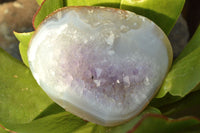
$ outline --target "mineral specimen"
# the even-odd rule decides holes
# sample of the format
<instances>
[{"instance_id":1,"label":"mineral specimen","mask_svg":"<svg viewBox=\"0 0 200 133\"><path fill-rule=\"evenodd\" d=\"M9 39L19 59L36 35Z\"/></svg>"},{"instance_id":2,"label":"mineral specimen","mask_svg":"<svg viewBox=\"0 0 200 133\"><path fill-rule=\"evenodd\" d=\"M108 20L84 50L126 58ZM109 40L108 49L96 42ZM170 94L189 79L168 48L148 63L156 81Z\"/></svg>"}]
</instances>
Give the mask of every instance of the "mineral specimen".
<instances>
[{"instance_id":1,"label":"mineral specimen","mask_svg":"<svg viewBox=\"0 0 200 133\"><path fill-rule=\"evenodd\" d=\"M162 82L172 62L172 52L170 43L167 37L164 33L158 26L148 19L144 17L128 11L118 9L101 7L68 7L60 9L49 16L41 23L30 43L28 54L28 58L31 70L38 83L49 96L57 103L68 111L82 118L101 125L108 126L113 126L124 122L132 118L142 111L156 93Z\"/></svg>"}]
</instances>

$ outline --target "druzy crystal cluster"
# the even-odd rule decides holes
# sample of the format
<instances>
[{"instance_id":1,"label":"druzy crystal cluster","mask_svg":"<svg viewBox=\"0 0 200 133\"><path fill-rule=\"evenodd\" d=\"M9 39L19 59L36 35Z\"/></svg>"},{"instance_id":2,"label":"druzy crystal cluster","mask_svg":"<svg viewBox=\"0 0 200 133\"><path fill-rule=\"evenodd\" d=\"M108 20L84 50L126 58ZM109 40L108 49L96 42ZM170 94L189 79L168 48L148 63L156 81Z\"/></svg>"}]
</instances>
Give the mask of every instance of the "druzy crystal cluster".
<instances>
[{"instance_id":1,"label":"druzy crystal cluster","mask_svg":"<svg viewBox=\"0 0 200 133\"><path fill-rule=\"evenodd\" d=\"M94 7L68 7L56 11L43 21L32 38L28 52L28 57L31 70L38 83L53 100L68 111L77 115L87 120L103 125L109 126L116 125L128 120L136 115L146 106L157 91L163 80L168 70L171 63L171 49L169 41L163 31L151 21L146 18L131 12L112 8Z\"/></svg>"}]
</instances>

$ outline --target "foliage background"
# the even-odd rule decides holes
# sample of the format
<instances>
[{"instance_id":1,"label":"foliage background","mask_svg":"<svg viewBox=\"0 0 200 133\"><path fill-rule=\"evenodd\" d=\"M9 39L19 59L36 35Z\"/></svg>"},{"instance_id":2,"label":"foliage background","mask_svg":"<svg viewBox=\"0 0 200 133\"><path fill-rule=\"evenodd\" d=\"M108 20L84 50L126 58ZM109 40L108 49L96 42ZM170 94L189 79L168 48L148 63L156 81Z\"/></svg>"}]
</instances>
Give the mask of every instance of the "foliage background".
<instances>
[{"instance_id":1,"label":"foliage background","mask_svg":"<svg viewBox=\"0 0 200 133\"><path fill-rule=\"evenodd\" d=\"M163 132L200 132L200 123L199 116L191 117L191 108L197 107L196 111L199 112L200 100L200 85L199 87L200 77L200 26L199 26L189 43L177 59L173 63L173 65L162 86L157 96L153 99L148 107L138 116L129 122L119 126L113 127L105 127L88 122L85 121L65 111L51 100L48 97L37 84L32 76L28 67L27 56L26 54L29 42L34 31L27 33L14 33L20 42L19 48L23 61L23 63L15 59L5 52L4 50L0 49L0 132L37 133L89 133L123 133L127 132L130 133L134 132L139 133L150 132L148 133ZM145 16L152 20L161 27L167 35L171 30L182 10L185 0L138 0L96 0L92 1L84 0L44 0L46 1L37 0L38 4L42 4L33 18L33 25L36 29L44 18L53 11L64 6L75 6L79 5L96 6L100 5L124 9L132 11Z\"/></svg>"}]
</instances>

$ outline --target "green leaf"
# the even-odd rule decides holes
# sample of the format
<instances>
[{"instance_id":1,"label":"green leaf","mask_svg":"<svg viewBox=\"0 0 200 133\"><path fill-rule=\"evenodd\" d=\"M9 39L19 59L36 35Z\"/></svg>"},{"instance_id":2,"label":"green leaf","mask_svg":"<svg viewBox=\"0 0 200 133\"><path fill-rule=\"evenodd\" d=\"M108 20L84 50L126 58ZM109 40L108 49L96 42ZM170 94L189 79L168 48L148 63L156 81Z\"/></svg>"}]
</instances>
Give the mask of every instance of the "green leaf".
<instances>
[{"instance_id":1,"label":"green leaf","mask_svg":"<svg viewBox=\"0 0 200 133\"><path fill-rule=\"evenodd\" d=\"M63 112L55 115L50 115L46 117L44 117L40 119L33 121L30 123L21 125L13 126L13 130L20 133L71 133L76 130L82 126L84 126L87 122L67 112Z\"/></svg>"},{"instance_id":2,"label":"green leaf","mask_svg":"<svg viewBox=\"0 0 200 133\"><path fill-rule=\"evenodd\" d=\"M36 0L39 6L40 5L41 5L44 0Z\"/></svg>"},{"instance_id":3,"label":"green leaf","mask_svg":"<svg viewBox=\"0 0 200 133\"><path fill-rule=\"evenodd\" d=\"M6 128L2 125L0 123L0 133L17 133Z\"/></svg>"},{"instance_id":4,"label":"green leaf","mask_svg":"<svg viewBox=\"0 0 200 133\"><path fill-rule=\"evenodd\" d=\"M34 32L24 33L20 33L14 32L14 34L16 37L20 42L19 46L20 54L24 63L28 68L29 66L27 54L27 50L28 50L29 43Z\"/></svg>"},{"instance_id":5,"label":"green leaf","mask_svg":"<svg viewBox=\"0 0 200 133\"><path fill-rule=\"evenodd\" d=\"M180 60L191 53L192 52L199 47L200 47L200 25L199 25L195 33L190 41L186 46L179 56L174 63L178 62Z\"/></svg>"},{"instance_id":6,"label":"green leaf","mask_svg":"<svg viewBox=\"0 0 200 133\"><path fill-rule=\"evenodd\" d=\"M110 127L106 128L106 131L108 131L108 133L126 133L134 127L138 122L139 121L147 114L160 114L160 111L157 109L153 107L149 107L147 108L139 115L130 121L122 125L114 127L108 128Z\"/></svg>"},{"instance_id":7,"label":"green leaf","mask_svg":"<svg viewBox=\"0 0 200 133\"><path fill-rule=\"evenodd\" d=\"M44 117L50 115L55 114L66 111L62 108L62 107L55 103L53 103L50 105L37 116L34 120Z\"/></svg>"},{"instance_id":8,"label":"green leaf","mask_svg":"<svg viewBox=\"0 0 200 133\"><path fill-rule=\"evenodd\" d=\"M153 114L147 114L133 129L128 132L129 133L164 133L182 133L182 132L191 128L195 126L200 124L200 121L198 119L191 117L187 117L174 120L168 118L161 115Z\"/></svg>"},{"instance_id":9,"label":"green leaf","mask_svg":"<svg viewBox=\"0 0 200 133\"><path fill-rule=\"evenodd\" d=\"M4 129L0 127L0 132L3 133L10 133L4 130Z\"/></svg>"},{"instance_id":10,"label":"green leaf","mask_svg":"<svg viewBox=\"0 0 200 133\"><path fill-rule=\"evenodd\" d=\"M18 126L13 126L12 130L22 133L125 133L129 130L141 119L144 114L151 113L160 113L159 110L156 109L152 107L147 108L144 112L134 119L125 124L119 126L113 127L105 127L88 122L85 121L69 113L65 112L57 114L47 116L40 119L35 120L30 123L26 124L16 125Z\"/></svg>"},{"instance_id":11,"label":"green leaf","mask_svg":"<svg viewBox=\"0 0 200 133\"><path fill-rule=\"evenodd\" d=\"M175 64L173 65L171 70L168 74L162 86L160 91L157 96L158 97L163 97L168 91L171 95L175 96L179 96L183 97L189 93L199 84L200 80L200 59L199 61L200 55L200 48L199 48L195 50L190 54Z\"/></svg>"},{"instance_id":12,"label":"green leaf","mask_svg":"<svg viewBox=\"0 0 200 133\"><path fill-rule=\"evenodd\" d=\"M163 114L174 118L186 116L195 116L200 118L200 111L199 113L200 106L200 102L199 104L200 98L200 90L198 91L196 91L189 94L180 100L176 102L166 105L165 105L160 108Z\"/></svg>"},{"instance_id":13,"label":"green leaf","mask_svg":"<svg viewBox=\"0 0 200 133\"><path fill-rule=\"evenodd\" d=\"M181 12L185 2L185 0L122 0L121 3L121 9L124 9L129 10L141 15L145 16L153 21L158 25L160 26L163 31L167 34L169 34L175 23L177 19Z\"/></svg>"},{"instance_id":14,"label":"green leaf","mask_svg":"<svg viewBox=\"0 0 200 133\"><path fill-rule=\"evenodd\" d=\"M200 46L199 48L200 44L200 35L199 33L200 29L199 27L194 37L190 42L188 46L183 50L185 51L177 61L172 67L170 71L165 79L163 84L157 96L159 98L163 97L164 96L169 92L170 94L174 96L178 96L183 97L195 89L195 88L200 82ZM188 48L189 50L186 49Z\"/></svg>"},{"instance_id":15,"label":"green leaf","mask_svg":"<svg viewBox=\"0 0 200 133\"><path fill-rule=\"evenodd\" d=\"M161 98L153 98L151 102L150 101L150 106L152 106L158 108L159 108L166 105L176 102L182 99L182 97L177 96L173 96L168 93L163 97Z\"/></svg>"},{"instance_id":16,"label":"green leaf","mask_svg":"<svg viewBox=\"0 0 200 133\"><path fill-rule=\"evenodd\" d=\"M41 5L37 12L36 13L33 18L33 27L36 29L39 25L46 17L47 16L54 11L59 8L63 7L63 0L45 0Z\"/></svg>"},{"instance_id":17,"label":"green leaf","mask_svg":"<svg viewBox=\"0 0 200 133\"><path fill-rule=\"evenodd\" d=\"M111 7L120 8L120 4L121 0L67 0L67 6L100 6Z\"/></svg>"},{"instance_id":18,"label":"green leaf","mask_svg":"<svg viewBox=\"0 0 200 133\"><path fill-rule=\"evenodd\" d=\"M51 101L48 97L42 90L38 85L32 76L32 75L29 69L19 61L11 56L1 49L0 50L0 76L1 74L0 81L0 124L2 124L8 128L9 128L9 124L25 123L31 121L37 116L46 108L51 104L52 104L52 99Z\"/></svg>"}]
</instances>

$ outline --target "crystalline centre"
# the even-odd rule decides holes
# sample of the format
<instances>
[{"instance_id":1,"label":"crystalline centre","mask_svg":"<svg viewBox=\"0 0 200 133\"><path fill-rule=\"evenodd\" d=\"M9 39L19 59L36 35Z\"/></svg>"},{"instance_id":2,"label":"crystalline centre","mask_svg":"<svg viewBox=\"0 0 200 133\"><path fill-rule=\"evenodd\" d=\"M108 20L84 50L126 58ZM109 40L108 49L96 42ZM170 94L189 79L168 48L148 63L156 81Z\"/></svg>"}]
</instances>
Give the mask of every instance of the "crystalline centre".
<instances>
[{"instance_id":1,"label":"crystalline centre","mask_svg":"<svg viewBox=\"0 0 200 133\"><path fill-rule=\"evenodd\" d=\"M170 43L165 35L154 23L147 19L130 12L109 8L87 7L71 7L62 10L48 18L42 23L30 43L30 47L28 53L29 62L32 72L38 83L51 98L65 109L83 118L102 125L116 125L125 121L138 114L145 106L156 92L158 88L161 84L169 67L170 62L169 55L170 50L166 47Z\"/></svg>"}]
</instances>

